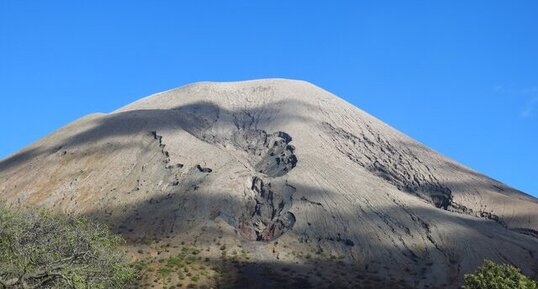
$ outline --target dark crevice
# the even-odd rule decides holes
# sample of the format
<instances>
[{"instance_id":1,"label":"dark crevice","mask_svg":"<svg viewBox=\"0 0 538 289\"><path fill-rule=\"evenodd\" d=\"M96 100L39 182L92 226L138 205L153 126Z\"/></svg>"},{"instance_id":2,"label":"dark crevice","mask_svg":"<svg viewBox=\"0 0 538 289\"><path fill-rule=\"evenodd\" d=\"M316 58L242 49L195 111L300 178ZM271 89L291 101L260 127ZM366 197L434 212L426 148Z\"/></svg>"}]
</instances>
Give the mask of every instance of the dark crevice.
<instances>
[{"instance_id":1,"label":"dark crevice","mask_svg":"<svg viewBox=\"0 0 538 289\"><path fill-rule=\"evenodd\" d=\"M198 171L206 173L211 173L213 170L211 168L203 167L200 165L196 165L196 167L198 170Z\"/></svg>"},{"instance_id":2,"label":"dark crevice","mask_svg":"<svg viewBox=\"0 0 538 289\"><path fill-rule=\"evenodd\" d=\"M321 203L312 201L303 196L300 199L300 200L311 204L314 205L318 206L323 207L323 203L322 205Z\"/></svg>"}]
</instances>

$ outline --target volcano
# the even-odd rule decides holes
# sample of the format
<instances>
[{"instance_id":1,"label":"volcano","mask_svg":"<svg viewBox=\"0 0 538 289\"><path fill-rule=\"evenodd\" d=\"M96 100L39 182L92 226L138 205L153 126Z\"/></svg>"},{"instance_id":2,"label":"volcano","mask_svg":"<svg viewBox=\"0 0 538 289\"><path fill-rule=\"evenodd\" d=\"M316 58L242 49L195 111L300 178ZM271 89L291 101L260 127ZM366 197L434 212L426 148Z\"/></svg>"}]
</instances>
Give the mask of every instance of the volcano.
<instances>
[{"instance_id":1,"label":"volcano","mask_svg":"<svg viewBox=\"0 0 538 289\"><path fill-rule=\"evenodd\" d=\"M202 82L152 95L107 114L92 114L79 119L16 153L0 161L0 198L10 206L39 207L72 214L91 216L111 225L112 230L124 236L133 258L173 254L184 244L197 247L209 262L233 262L233 252L246 257L235 267L236 287L255 288L455 288L461 284L463 275L473 271L486 259L513 264L536 280L538 269L538 200L454 161L416 141L340 98L308 82L282 79L265 79L230 83Z\"/></svg>"}]
</instances>

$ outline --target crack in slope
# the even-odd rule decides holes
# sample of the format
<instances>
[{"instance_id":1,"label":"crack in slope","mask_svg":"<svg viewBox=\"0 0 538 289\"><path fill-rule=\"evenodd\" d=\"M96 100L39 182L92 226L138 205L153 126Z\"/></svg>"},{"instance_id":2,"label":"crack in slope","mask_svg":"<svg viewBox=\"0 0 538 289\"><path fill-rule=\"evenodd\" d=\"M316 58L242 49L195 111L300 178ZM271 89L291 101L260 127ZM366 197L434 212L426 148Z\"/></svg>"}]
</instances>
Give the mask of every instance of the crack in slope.
<instances>
[{"instance_id":1,"label":"crack in slope","mask_svg":"<svg viewBox=\"0 0 538 289\"><path fill-rule=\"evenodd\" d=\"M431 203L436 207L446 210L452 205L452 192L448 187L440 183L438 179L433 175L430 168L422 162L411 151L403 152L382 137L367 125L367 131L371 138L365 132L358 136L323 121L322 126L331 138L337 150L354 162L358 164L377 176L384 179L398 188L399 190L411 193Z\"/></svg>"}]
</instances>

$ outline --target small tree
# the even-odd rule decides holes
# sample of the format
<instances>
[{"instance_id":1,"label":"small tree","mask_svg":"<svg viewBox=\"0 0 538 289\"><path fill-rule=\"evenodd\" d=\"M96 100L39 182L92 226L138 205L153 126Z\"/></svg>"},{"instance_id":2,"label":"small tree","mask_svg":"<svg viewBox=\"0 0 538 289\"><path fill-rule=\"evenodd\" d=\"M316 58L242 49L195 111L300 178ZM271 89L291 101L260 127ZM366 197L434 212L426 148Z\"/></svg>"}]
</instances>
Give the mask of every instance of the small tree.
<instances>
[{"instance_id":1,"label":"small tree","mask_svg":"<svg viewBox=\"0 0 538 289\"><path fill-rule=\"evenodd\" d=\"M124 253L119 249L122 239L118 236L112 235L106 226L92 221L86 218L60 215L40 210L27 211L19 210L11 210L0 204L0 288L123 288L131 278L133 274L125 262Z\"/></svg>"},{"instance_id":2,"label":"small tree","mask_svg":"<svg viewBox=\"0 0 538 289\"><path fill-rule=\"evenodd\" d=\"M497 264L489 260L485 260L481 267L480 266L474 274L466 274L464 277L465 284L463 287L466 289L537 289L537 283L521 273L519 269L509 264Z\"/></svg>"}]
</instances>

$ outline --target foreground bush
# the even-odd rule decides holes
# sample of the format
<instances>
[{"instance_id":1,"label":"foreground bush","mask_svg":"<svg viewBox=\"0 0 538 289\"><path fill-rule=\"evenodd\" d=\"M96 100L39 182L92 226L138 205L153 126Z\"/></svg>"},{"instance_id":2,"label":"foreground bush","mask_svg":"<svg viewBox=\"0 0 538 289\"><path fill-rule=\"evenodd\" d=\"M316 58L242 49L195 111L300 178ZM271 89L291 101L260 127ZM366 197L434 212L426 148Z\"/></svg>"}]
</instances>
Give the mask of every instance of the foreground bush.
<instances>
[{"instance_id":1,"label":"foreground bush","mask_svg":"<svg viewBox=\"0 0 538 289\"><path fill-rule=\"evenodd\" d=\"M0 289L8 288L123 288L134 275L124 261L124 253L118 248L122 241L120 237L112 235L106 226L91 221L86 218L66 216L50 213L43 210L25 211L17 211L11 210L0 204Z\"/></svg>"},{"instance_id":2,"label":"foreground bush","mask_svg":"<svg viewBox=\"0 0 538 289\"><path fill-rule=\"evenodd\" d=\"M522 274L519 269L511 265L505 264L497 264L487 259L480 268L473 274L468 274L464 276L464 289L536 289L537 286L536 282Z\"/></svg>"}]
</instances>

